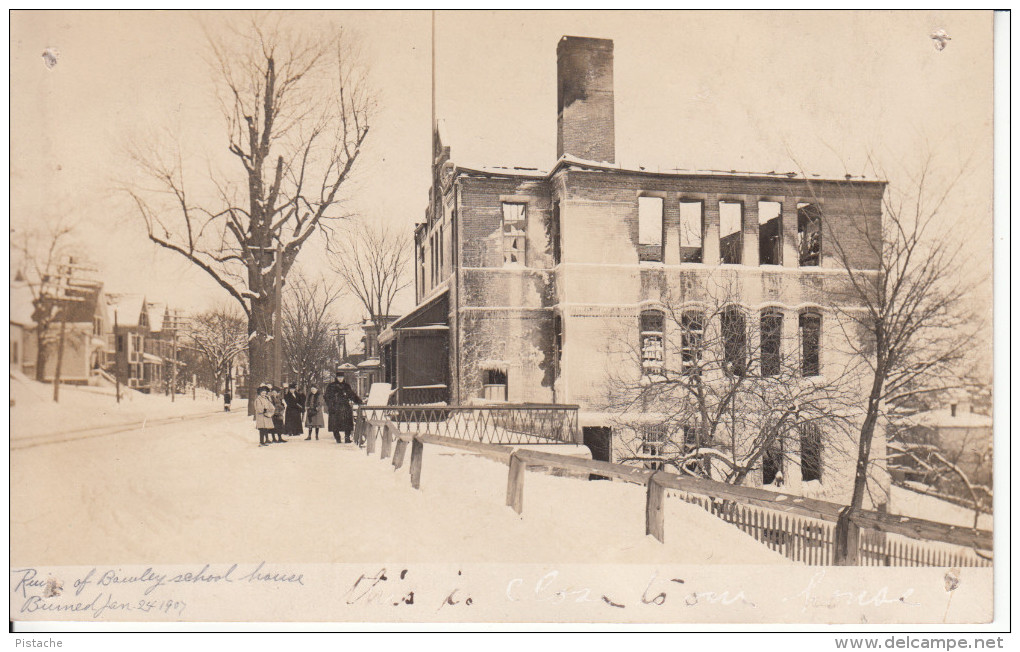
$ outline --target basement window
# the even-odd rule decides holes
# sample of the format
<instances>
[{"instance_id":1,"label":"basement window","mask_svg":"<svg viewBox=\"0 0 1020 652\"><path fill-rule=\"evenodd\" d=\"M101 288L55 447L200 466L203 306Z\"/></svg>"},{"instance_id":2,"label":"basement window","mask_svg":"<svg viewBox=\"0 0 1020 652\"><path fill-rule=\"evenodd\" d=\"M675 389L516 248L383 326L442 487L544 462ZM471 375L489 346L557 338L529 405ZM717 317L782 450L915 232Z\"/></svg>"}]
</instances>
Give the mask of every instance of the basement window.
<instances>
[{"instance_id":1,"label":"basement window","mask_svg":"<svg viewBox=\"0 0 1020 652\"><path fill-rule=\"evenodd\" d=\"M798 238L799 266L820 266L821 262L821 210L817 204L805 203L798 203Z\"/></svg>"},{"instance_id":2,"label":"basement window","mask_svg":"<svg viewBox=\"0 0 1020 652\"><path fill-rule=\"evenodd\" d=\"M487 369L483 371L483 398L490 401L505 402L508 400L508 393L507 389L508 385L507 373L505 370L493 369Z\"/></svg>"},{"instance_id":3,"label":"basement window","mask_svg":"<svg viewBox=\"0 0 1020 652\"><path fill-rule=\"evenodd\" d=\"M742 202L722 201L719 203L720 223L720 255L722 264L742 264L742 239L741 235L742 217Z\"/></svg>"},{"instance_id":4,"label":"basement window","mask_svg":"<svg viewBox=\"0 0 1020 652\"><path fill-rule=\"evenodd\" d=\"M781 202L761 201L758 204L759 236L759 265L782 265L782 222L781 218L782 206Z\"/></svg>"},{"instance_id":5,"label":"basement window","mask_svg":"<svg viewBox=\"0 0 1020 652\"><path fill-rule=\"evenodd\" d=\"M527 204L503 202L502 207L502 224L504 265L525 265Z\"/></svg>"},{"instance_id":6,"label":"basement window","mask_svg":"<svg viewBox=\"0 0 1020 652\"><path fill-rule=\"evenodd\" d=\"M703 204L699 201L680 201L680 256L681 262L690 263L703 263L702 249L703 245Z\"/></svg>"},{"instance_id":7,"label":"basement window","mask_svg":"<svg viewBox=\"0 0 1020 652\"><path fill-rule=\"evenodd\" d=\"M642 312L640 316L640 336L642 367L642 373L643 377L662 376L664 369L664 341L663 334L664 314L659 311L652 310Z\"/></svg>"},{"instance_id":8,"label":"basement window","mask_svg":"<svg viewBox=\"0 0 1020 652\"><path fill-rule=\"evenodd\" d=\"M639 210L639 262L662 262L663 199L658 197L643 197L638 198Z\"/></svg>"},{"instance_id":9,"label":"basement window","mask_svg":"<svg viewBox=\"0 0 1020 652\"><path fill-rule=\"evenodd\" d=\"M776 440L768 444L763 454L762 463L762 479L763 485L773 485L777 487L781 487L783 483L783 476L782 472L783 464L783 460L782 441Z\"/></svg>"}]
</instances>

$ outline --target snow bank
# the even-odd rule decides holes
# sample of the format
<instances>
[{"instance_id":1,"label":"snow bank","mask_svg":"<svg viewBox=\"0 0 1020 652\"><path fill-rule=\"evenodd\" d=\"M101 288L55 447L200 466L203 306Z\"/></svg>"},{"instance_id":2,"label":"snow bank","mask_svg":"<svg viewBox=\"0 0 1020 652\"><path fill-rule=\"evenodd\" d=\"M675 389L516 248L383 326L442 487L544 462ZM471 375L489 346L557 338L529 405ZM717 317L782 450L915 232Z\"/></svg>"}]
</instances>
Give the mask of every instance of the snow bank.
<instances>
[{"instance_id":1,"label":"snow bank","mask_svg":"<svg viewBox=\"0 0 1020 652\"><path fill-rule=\"evenodd\" d=\"M320 440L289 439L287 443L259 448L253 424L241 414L221 414L202 419L109 436L12 451L11 563L53 564L227 562L289 562L318 563L388 561L752 564L790 562L719 519L676 498L666 502L666 544L660 544L644 534L644 488L621 483L585 481L527 473L522 516L505 506L506 466L436 446L425 446L421 492L410 488L407 463L401 470L350 445L337 445L325 433Z\"/></svg>"},{"instance_id":2,"label":"snow bank","mask_svg":"<svg viewBox=\"0 0 1020 652\"><path fill-rule=\"evenodd\" d=\"M893 514L925 519L970 528L974 526L974 511L935 497L925 495L893 484L890 493L889 512ZM979 529L991 530L993 525L992 514L983 514L979 516L978 525Z\"/></svg>"},{"instance_id":3,"label":"snow bank","mask_svg":"<svg viewBox=\"0 0 1020 652\"><path fill-rule=\"evenodd\" d=\"M20 375L11 375L11 394L14 404L11 408L12 439L20 439L107 426L132 423L169 417L211 413L222 410L222 399L209 392L197 392L195 401L190 394L177 396L175 401L164 395L148 395L125 387L121 387L121 401L117 404L114 387L61 385L59 392L59 402L53 403L53 385L30 380ZM245 400L232 402L232 410L245 411Z\"/></svg>"}]
</instances>

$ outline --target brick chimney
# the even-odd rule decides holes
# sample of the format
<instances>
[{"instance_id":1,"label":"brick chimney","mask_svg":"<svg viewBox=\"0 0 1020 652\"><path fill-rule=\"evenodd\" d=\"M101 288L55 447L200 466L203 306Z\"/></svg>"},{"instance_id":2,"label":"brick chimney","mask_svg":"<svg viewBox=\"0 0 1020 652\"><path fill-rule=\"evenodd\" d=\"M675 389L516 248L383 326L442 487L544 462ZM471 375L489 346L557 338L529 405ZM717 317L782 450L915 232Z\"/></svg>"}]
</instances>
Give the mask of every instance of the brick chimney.
<instances>
[{"instance_id":1,"label":"brick chimney","mask_svg":"<svg viewBox=\"0 0 1020 652\"><path fill-rule=\"evenodd\" d=\"M563 36L557 45L558 80L557 159L566 154L588 160L615 163L614 95L613 90L613 41L608 39Z\"/></svg>"}]
</instances>

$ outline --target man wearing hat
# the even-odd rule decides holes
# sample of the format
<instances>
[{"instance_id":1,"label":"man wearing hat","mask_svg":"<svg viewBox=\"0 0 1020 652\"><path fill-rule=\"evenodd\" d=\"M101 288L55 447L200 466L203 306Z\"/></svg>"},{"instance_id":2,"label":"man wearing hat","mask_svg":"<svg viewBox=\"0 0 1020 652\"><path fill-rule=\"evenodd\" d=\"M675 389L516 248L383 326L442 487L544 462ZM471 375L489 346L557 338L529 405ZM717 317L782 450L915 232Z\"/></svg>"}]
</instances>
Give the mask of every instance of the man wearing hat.
<instances>
[{"instance_id":1,"label":"man wearing hat","mask_svg":"<svg viewBox=\"0 0 1020 652\"><path fill-rule=\"evenodd\" d=\"M361 405L362 401L346 381L343 372L338 370L335 375L335 379L326 386L323 397L329 417L328 428L333 434L337 443L350 443L354 422L352 403ZM340 436L340 430L346 434L343 441Z\"/></svg>"}]
</instances>

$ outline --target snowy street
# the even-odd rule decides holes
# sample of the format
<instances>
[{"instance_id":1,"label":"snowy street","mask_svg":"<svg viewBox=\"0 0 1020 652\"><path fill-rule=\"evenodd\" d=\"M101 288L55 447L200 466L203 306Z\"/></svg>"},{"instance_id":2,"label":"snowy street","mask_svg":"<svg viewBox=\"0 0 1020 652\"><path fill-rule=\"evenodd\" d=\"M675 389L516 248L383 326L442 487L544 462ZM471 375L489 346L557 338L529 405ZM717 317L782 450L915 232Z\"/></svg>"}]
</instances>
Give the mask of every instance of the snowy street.
<instances>
[{"instance_id":1,"label":"snowy street","mask_svg":"<svg viewBox=\"0 0 1020 652\"><path fill-rule=\"evenodd\" d=\"M318 441L295 438L260 449L252 422L242 411L216 412L211 402L176 420L118 431L125 426L80 435L39 438L26 423L22 410L53 408L25 401L12 409L16 426L11 450L11 564L130 564L256 561L319 563L391 560L401 561L647 563L790 563L731 526L680 499L667 500L665 546L644 535L644 489L635 485L586 481L528 472L523 516L505 507L507 468L494 462L426 445L420 493L410 487L406 465L395 472L389 461L369 456L352 444L338 445L324 432ZM178 402L176 410L186 410L190 401Z\"/></svg>"}]
</instances>

